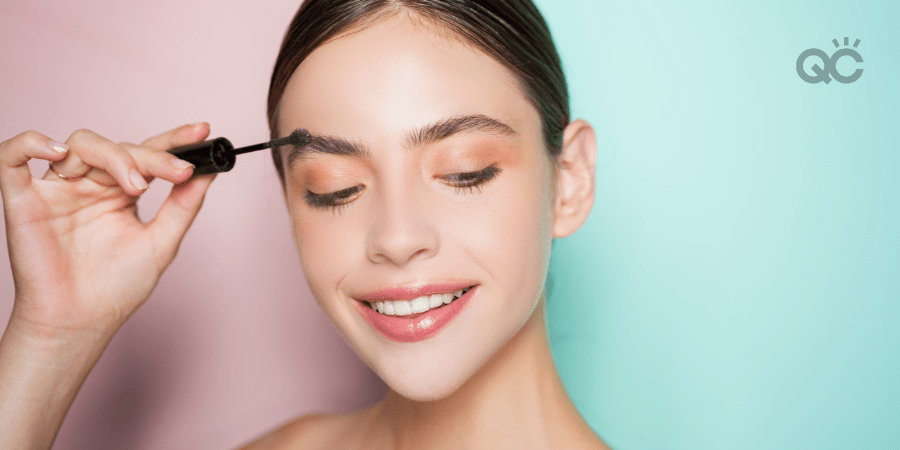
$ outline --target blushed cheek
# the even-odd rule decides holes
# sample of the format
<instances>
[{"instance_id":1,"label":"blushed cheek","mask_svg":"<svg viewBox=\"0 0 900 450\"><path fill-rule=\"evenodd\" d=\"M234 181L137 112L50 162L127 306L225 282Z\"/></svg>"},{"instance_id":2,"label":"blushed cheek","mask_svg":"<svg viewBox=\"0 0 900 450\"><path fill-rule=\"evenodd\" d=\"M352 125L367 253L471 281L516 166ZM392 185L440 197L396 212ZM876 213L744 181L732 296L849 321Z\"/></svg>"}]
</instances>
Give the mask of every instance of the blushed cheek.
<instances>
[{"instance_id":1,"label":"blushed cheek","mask_svg":"<svg viewBox=\"0 0 900 450\"><path fill-rule=\"evenodd\" d=\"M318 301L332 297L335 291L337 282L341 277L341 273L346 270L349 264L348 252L350 243L348 239L341 239L340 230L334 227L322 226L313 220L305 219L294 220L294 237L308 285ZM321 305L324 309L327 305Z\"/></svg>"},{"instance_id":2,"label":"blushed cheek","mask_svg":"<svg viewBox=\"0 0 900 450\"><path fill-rule=\"evenodd\" d=\"M517 245L521 252L521 260L519 268L521 275L520 286L527 287L527 291L522 293L530 295L526 299L529 308L534 307L533 303L540 297L541 292L549 265L552 216L551 202L548 190L551 181L548 176L549 171L535 172L528 183L530 187L529 194L518 197L518 209L523 212L519 225L523 238ZM508 244L515 246L515 241Z\"/></svg>"},{"instance_id":3,"label":"blushed cheek","mask_svg":"<svg viewBox=\"0 0 900 450\"><path fill-rule=\"evenodd\" d=\"M521 287L533 286L537 283L542 283L544 261L549 233L548 219L549 207L542 185L542 178L533 173L518 173L519 179L512 183L493 201L478 228L484 230L481 234L482 240L481 245L486 254L490 254L493 260L489 265L492 271L501 272L493 274L497 278Z\"/></svg>"}]
</instances>

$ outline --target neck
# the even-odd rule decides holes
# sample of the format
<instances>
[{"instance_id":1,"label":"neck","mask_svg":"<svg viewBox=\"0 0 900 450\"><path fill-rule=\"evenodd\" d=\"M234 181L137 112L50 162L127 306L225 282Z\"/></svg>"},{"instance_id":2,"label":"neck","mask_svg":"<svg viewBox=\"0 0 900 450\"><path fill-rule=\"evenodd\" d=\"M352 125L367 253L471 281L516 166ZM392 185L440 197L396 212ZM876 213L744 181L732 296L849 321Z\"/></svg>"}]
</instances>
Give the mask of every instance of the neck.
<instances>
[{"instance_id":1,"label":"neck","mask_svg":"<svg viewBox=\"0 0 900 450\"><path fill-rule=\"evenodd\" d=\"M527 323L486 365L454 393L443 399L425 402L406 399L391 389L382 401L367 413L372 432L390 448L493 448L604 448L602 443L578 413L567 394L554 365L547 335L544 303L543 298Z\"/></svg>"}]
</instances>

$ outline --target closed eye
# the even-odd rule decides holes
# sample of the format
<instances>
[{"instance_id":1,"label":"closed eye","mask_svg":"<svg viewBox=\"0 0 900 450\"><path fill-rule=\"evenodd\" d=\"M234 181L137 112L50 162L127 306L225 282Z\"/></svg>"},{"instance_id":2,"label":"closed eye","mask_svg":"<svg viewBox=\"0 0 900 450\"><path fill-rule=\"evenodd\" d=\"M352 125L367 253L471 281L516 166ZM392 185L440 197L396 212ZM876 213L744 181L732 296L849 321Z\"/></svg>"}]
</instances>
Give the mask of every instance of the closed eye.
<instances>
[{"instance_id":1,"label":"closed eye","mask_svg":"<svg viewBox=\"0 0 900 450\"><path fill-rule=\"evenodd\" d=\"M472 193L477 187L479 191L483 184L494 178L500 173L501 169L494 164L475 172L468 172L445 175L439 177L447 181L452 186L457 187L457 192L466 189Z\"/></svg>"},{"instance_id":2,"label":"closed eye","mask_svg":"<svg viewBox=\"0 0 900 450\"><path fill-rule=\"evenodd\" d=\"M478 171L470 172L465 172L445 175L438 177L444 180L450 185L457 188L457 193L465 189L472 193L477 187L479 191L483 184L494 178L500 173L501 169L494 164ZM362 184L330 193L315 193L308 190L304 196L308 206L315 208L331 208L336 211L349 203L365 188Z\"/></svg>"},{"instance_id":3,"label":"closed eye","mask_svg":"<svg viewBox=\"0 0 900 450\"><path fill-rule=\"evenodd\" d=\"M304 196L308 206L315 208L332 208L336 211L340 207L349 203L365 186L358 185L349 188L329 193L318 194L308 190Z\"/></svg>"}]
</instances>

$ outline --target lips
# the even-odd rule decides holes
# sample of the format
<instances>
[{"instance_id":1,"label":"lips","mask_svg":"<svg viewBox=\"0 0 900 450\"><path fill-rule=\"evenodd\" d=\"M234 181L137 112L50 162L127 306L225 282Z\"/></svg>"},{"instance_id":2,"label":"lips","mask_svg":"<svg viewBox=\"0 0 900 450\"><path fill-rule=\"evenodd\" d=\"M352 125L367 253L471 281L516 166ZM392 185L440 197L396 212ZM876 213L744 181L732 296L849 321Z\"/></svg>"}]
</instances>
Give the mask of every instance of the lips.
<instances>
[{"instance_id":1,"label":"lips","mask_svg":"<svg viewBox=\"0 0 900 450\"><path fill-rule=\"evenodd\" d=\"M467 282L456 282L435 284L413 288L388 288L367 292L357 297L356 308L366 321L377 331L385 337L396 342L417 342L434 336L454 320L475 294L478 286Z\"/></svg>"}]
</instances>

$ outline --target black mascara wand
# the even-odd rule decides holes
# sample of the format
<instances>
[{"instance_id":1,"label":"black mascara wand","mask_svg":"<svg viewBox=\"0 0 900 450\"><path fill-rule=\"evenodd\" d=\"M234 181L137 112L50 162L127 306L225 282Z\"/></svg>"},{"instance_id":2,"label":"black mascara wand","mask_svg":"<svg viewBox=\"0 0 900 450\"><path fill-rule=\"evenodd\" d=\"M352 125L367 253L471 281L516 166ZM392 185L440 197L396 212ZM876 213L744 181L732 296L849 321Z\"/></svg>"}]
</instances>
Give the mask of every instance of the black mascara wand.
<instances>
[{"instance_id":1,"label":"black mascara wand","mask_svg":"<svg viewBox=\"0 0 900 450\"><path fill-rule=\"evenodd\" d=\"M168 151L179 158L194 164L193 176L229 171L234 167L236 160L236 155L285 145L302 146L307 145L311 139L310 133L303 129L297 129L288 136L263 143L235 149L229 140L221 137L211 140L176 148Z\"/></svg>"}]
</instances>

